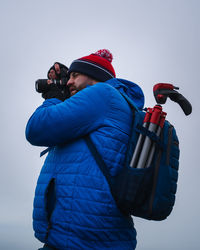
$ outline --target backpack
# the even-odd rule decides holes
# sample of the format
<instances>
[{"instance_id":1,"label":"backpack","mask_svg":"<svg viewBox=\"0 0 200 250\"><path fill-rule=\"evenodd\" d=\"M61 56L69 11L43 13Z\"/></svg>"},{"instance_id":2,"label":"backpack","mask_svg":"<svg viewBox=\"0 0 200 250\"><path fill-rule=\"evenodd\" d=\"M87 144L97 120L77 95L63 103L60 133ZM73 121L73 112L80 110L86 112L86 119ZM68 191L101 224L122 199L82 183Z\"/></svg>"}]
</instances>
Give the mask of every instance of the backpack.
<instances>
[{"instance_id":1,"label":"backpack","mask_svg":"<svg viewBox=\"0 0 200 250\"><path fill-rule=\"evenodd\" d=\"M167 121L164 122L164 126L162 130L160 139L154 132L149 133L149 131L142 126L145 114L145 112L138 109L131 100L127 96L123 95L133 111L133 118L131 134L126 155L125 165L119 173L115 176L111 176L106 165L91 139L89 135L85 137L86 143L97 163L97 164L107 180L113 197L117 206L124 216L128 216L132 215L150 220L165 220L172 210L175 202L175 196L177 188L179 160L179 141L174 127ZM151 165L146 168L133 168L129 165L137 143L138 138L141 133L151 138L156 143L156 147Z\"/></svg>"}]
</instances>

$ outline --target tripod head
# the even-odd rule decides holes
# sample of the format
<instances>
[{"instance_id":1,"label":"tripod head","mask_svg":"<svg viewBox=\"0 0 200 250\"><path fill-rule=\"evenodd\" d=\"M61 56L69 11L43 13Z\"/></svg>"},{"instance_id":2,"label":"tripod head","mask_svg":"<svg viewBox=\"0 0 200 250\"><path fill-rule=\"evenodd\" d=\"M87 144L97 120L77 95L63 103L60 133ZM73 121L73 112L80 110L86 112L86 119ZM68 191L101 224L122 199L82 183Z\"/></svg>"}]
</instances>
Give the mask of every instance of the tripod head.
<instances>
[{"instance_id":1,"label":"tripod head","mask_svg":"<svg viewBox=\"0 0 200 250\"><path fill-rule=\"evenodd\" d=\"M177 91L179 88L167 83L157 83L159 84L154 85L153 90L154 96L158 104L165 104L168 97L173 101L178 103L182 109L185 114L186 115L187 115L191 114L192 110L192 106L188 100L181 94Z\"/></svg>"}]
</instances>

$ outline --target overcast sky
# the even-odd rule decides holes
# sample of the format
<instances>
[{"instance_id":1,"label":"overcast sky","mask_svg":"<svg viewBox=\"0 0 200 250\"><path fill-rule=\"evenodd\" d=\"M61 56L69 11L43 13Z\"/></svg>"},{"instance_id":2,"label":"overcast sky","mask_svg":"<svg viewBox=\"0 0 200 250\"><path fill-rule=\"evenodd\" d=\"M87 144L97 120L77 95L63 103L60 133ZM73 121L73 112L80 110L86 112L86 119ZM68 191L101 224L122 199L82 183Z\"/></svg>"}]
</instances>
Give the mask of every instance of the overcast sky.
<instances>
[{"instance_id":1,"label":"overcast sky","mask_svg":"<svg viewBox=\"0 0 200 250\"><path fill-rule=\"evenodd\" d=\"M186 117L178 105L169 100L164 109L168 114L168 119L175 125L180 142L181 151L178 190L175 208L167 220L160 222L147 221L135 217L135 225L138 232L138 250L195 250L199 249L200 241L199 235L200 229L199 213L200 209L200 176L199 155L200 139L198 125L200 121L198 109L199 105L200 79L200 52L199 48L200 40L200 0L100 0L81 0L77 1L59 0L54 1L50 0L7 0L1 2L0 17L1 37L0 41L1 59L0 63L1 75L1 104L0 108L1 116L0 130L1 134L0 215L0 250L36 250L41 244L34 238L32 228L32 205L36 181L44 159L38 157L43 148L32 147L25 139L24 131L28 119L37 106L41 104L42 100L39 94L35 92L34 85L35 80L39 78L46 78L46 74L50 66L56 61L69 65L73 60L104 48L109 49L113 54L113 63L117 76L136 82L142 87L146 97L145 106L151 106L155 104L152 92L153 84L160 82L169 82L180 87L180 92L188 98L193 106L193 114Z\"/></svg>"}]
</instances>

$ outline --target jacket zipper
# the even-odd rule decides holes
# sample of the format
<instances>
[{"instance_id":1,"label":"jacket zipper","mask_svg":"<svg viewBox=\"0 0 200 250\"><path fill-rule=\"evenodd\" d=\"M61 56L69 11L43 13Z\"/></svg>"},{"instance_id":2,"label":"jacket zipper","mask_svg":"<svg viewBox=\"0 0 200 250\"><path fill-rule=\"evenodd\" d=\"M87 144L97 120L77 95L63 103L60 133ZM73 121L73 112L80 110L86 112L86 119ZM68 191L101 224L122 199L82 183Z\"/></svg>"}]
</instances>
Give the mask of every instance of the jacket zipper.
<instances>
[{"instance_id":1,"label":"jacket zipper","mask_svg":"<svg viewBox=\"0 0 200 250\"><path fill-rule=\"evenodd\" d=\"M46 241L48 238L49 232L51 228L51 219L55 206L56 199L55 192L55 178L52 178L49 183L47 187L46 194L46 209L48 225L46 233ZM48 205L50 205L51 209L52 210L48 210ZM52 194L51 192L51 198L49 197L49 193L51 190ZM51 204L49 203L49 199L52 199L51 202Z\"/></svg>"}]
</instances>

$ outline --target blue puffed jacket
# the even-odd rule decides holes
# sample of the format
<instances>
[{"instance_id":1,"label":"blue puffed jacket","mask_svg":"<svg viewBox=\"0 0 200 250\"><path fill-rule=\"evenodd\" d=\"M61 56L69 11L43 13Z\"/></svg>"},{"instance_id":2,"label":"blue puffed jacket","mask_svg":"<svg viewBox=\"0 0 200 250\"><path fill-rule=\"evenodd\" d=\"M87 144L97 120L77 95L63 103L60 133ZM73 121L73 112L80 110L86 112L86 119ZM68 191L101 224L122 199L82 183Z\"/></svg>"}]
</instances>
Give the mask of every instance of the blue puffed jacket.
<instances>
[{"instance_id":1,"label":"blue puffed jacket","mask_svg":"<svg viewBox=\"0 0 200 250\"><path fill-rule=\"evenodd\" d=\"M98 83L92 86L89 86L63 102L55 98L46 100L33 114L29 120L26 129L26 138L33 145L50 147L50 149L39 176L35 193L33 217L33 228L37 239L61 250L78 250L83 249L102 250L107 249L124 250L135 249L136 245L136 231L131 217L124 217L118 209L112 196L107 182L95 161L88 148L83 137L89 133L112 176L117 174L123 166L129 138L133 114L127 102L120 92L130 97L138 108L142 108L144 103L144 96L142 91L139 86L134 83L120 79L112 79L104 83Z\"/></svg>"}]
</instances>

